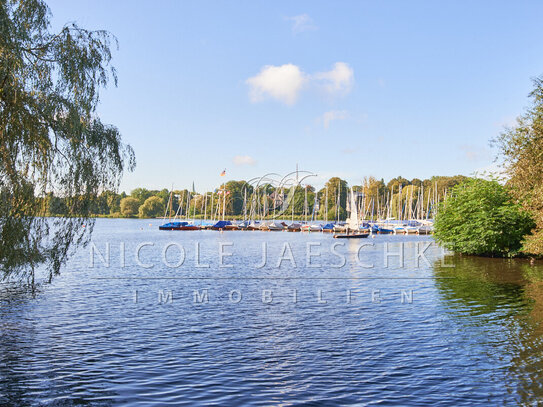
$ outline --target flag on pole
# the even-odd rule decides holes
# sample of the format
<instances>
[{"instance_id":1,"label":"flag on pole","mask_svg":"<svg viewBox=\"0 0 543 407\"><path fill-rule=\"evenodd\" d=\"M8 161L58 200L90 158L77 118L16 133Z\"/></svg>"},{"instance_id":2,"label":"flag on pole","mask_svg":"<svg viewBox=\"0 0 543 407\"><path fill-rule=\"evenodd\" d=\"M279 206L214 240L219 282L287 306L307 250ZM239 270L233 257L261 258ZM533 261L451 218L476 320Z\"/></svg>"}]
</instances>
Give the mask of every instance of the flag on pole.
<instances>
[{"instance_id":1,"label":"flag on pole","mask_svg":"<svg viewBox=\"0 0 543 407\"><path fill-rule=\"evenodd\" d=\"M221 173L220 175L221 177L226 175L226 169L224 169Z\"/></svg>"}]
</instances>

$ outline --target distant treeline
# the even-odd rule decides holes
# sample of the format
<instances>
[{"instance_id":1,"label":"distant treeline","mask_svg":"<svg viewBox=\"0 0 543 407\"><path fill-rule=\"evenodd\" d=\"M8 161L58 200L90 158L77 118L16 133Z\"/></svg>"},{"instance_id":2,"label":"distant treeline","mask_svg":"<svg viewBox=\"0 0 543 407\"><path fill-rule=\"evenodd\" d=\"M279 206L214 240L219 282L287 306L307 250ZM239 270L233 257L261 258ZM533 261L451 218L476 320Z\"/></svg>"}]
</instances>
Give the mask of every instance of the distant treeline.
<instances>
[{"instance_id":1,"label":"distant treeline","mask_svg":"<svg viewBox=\"0 0 543 407\"><path fill-rule=\"evenodd\" d=\"M305 185L279 189L269 184L260 186L256 189L244 181L229 181L213 191L199 192L192 190L151 190L144 188L135 188L130 194L105 191L92 200L91 212L97 217L131 217L150 218L166 216L170 217L219 219L223 214L229 218L268 218L278 216L285 218L294 217L298 219L305 217L323 220L345 220L349 207L349 197L350 187L346 181L336 176L328 180L323 188L317 191L312 185ZM416 179L409 180L400 176L387 182L371 177L365 177L361 185L352 186L354 192L358 192L357 197L358 210L366 218L423 218L432 217L434 209L453 187L463 181L468 177L458 175L453 177L443 176L435 176L429 179ZM48 215L59 216L66 213L66 199L50 193L45 199Z\"/></svg>"}]
</instances>

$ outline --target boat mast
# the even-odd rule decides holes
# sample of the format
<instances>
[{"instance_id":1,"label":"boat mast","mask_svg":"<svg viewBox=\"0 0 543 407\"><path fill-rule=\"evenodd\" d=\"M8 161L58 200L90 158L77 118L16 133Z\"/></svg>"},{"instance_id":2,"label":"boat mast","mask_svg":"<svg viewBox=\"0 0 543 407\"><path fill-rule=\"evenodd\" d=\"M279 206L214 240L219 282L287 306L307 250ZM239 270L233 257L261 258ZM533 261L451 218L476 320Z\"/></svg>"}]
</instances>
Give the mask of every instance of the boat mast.
<instances>
[{"instance_id":1,"label":"boat mast","mask_svg":"<svg viewBox=\"0 0 543 407\"><path fill-rule=\"evenodd\" d=\"M261 209L262 219L260 220L264 221L268 214L269 210L269 205L267 191L267 185L263 185L262 187L261 198L260 200L261 204Z\"/></svg>"},{"instance_id":2,"label":"boat mast","mask_svg":"<svg viewBox=\"0 0 543 407\"><path fill-rule=\"evenodd\" d=\"M307 194L307 184L304 188L304 222L307 223L307 213L308 209Z\"/></svg>"},{"instance_id":3,"label":"boat mast","mask_svg":"<svg viewBox=\"0 0 543 407\"><path fill-rule=\"evenodd\" d=\"M201 197L201 202L200 215L201 215L203 211L204 213L204 208L205 204L204 201L204 197L200 195Z\"/></svg>"},{"instance_id":4,"label":"boat mast","mask_svg":"<svg viewBox=\"0 0 543 407\"><path fill-rule=\"evenodd\" d=\"M294 220L294 212L295 194L296 190L298 186L297 184L296 184L292 186L294 193L293 191L291 202L292 208L292 224Z\"/></svg>"},{"instance_id":5,"label":"boat mast","mask_svg":"<svg viewBox=\"0 0 543 407\"><path fill-rule=\"evenodd\" d=\"M214 191L212 191L211 194L211 209L210 207L211 222L213 222L215 218L214 215L215 214L214 209Z\"/></svg>"},{"instance_id":6,"label":"boat mast","mask_svg":"<svg viewBox=\"0 0 543 407\"><path fill-rule=\"evenodd\" d=\"M172 184L172 189L170 193L169 200L168 198L167 206L165 210L165 213L163 218L163 222L165 222L165 219L168 213L168 208L169 210L172 201L173 187L173 185ZM171 210L170 211L171 213ZM170 217L171 219L171 216Z\"/></svg>"},{"instance_id":7,"label":"boat mast","mask_svg":"<svg viewBox=\"0 0 543 407\"><path fill-rule=\"evenodd\" d=\"M429 218L430 206L431 188L430 189L427 193L427 197L426 214L426 220L430 219Z\"/></svg>"},{"instance_id":8,"label":"boat mast","mask_svg":"<svg viewBox=\"0 0 543 407\"><path fill-rule=\"evenodd\" d=\"M181 196L181 199L178 207L179 217L181 218L183 215L183 209L184 197L185 193L183 189Z\"/></svg>"},{"instance_id":9,"label":"boat mast","mask_svg":"<svg viewBox=\"0 0 543 407\"><path fill-rule=\"evenodd\" d=\"M247 201L246 196L247 192L247 188L245 186L244 191L244 197L243 210L244 216L243 220L246 221L247 213Z\"/></svg>"},{"instance_id":10,"label":"boat mast","mask_svg":"<svg viewBox=\"0 0 543 407\"><path fill-rule=\"evenodd\" d=\"M326 190L325 191L326 195L325 200L325 212L326 222L328 222L328 186L326 186Z\"/></svg>"},{"instance_id":11,"label":"boat mast","mask_svg":"<svg viewBox=\"0 0 543 407\"><path fill-rule=\"evenodd\" d=\"M338 187L336 190L336 213L337 223L339 223L339 214L340 196L340 191L341 185L340 183Z\"/></svg>"},{"instance_id":12,"label":"boat mast","mask_svg":"<svg viewBox=\"0 0 543 407\"><path fill-rule=\"evenodd\" d=\"M274 190L272 194L273 194L273 219L275 222L276 212L276 201L277 197L276 190Z\"/></svg>"},{"instance_id":13,"label":"boat mast","mask_svg":"<svg viewBox=\"0 0 543 407\"><path fill-rule=\"evenodd\" d=\"M169 217L169 221L171 221L172 209L172 205L171 205L173 193L173 189L170 194L170 206Z\"/></svg>"},{"instance_id":14,"label":"boat mast","mask_svg":"<svg viewBox=\"0 0 543 407\"><path fill-rule=\"evenodd\" d=\"M225 218L226 200L226 195L225 182L223 184L222 195L223 193L223 200L222 215L222 219L224 222Z\"/></svg>"},{"instance_id":15,"label":"boat mast","mask_svg":"<svg viewBox=\"0 0 543 407\"><path fill-rule=\"evenodd\" d=\"M206 222L207 216L207 202L208 194L206 191L204 201L204 217L203 222Z\"/></svg>"},{"instance_id":16,"label":"boat mast","mask_svg":"<svg viewBox=\"0 0 543 407\"><path fill-rule=\"evenodd\" d=\"M190 215L190 199L191 195L190 194L190 190L187 194L187 200L186 207L185 220L188 220Z\"/></svg>"},{"instance_id":17,"label":"boat mast","mask_svg":"<svg viewBox=\"0 0 543 407\"><path fill-rule=\"evenodd\" d=\"M401 223L402 219L402 203L401 198L402 186L400 183L399 187L398 196L398 219Z\"/></svg>"},{"instance_id":18,"label":"boat mast","mask_svg":"<svg viewBox=\"0 0 543 407\"><path fill-rule=\"evenodd\" d=\"M415 186L411 185L410 192L409 202L409 206L407 215L408 217L408 221L412 219L413 215L413 191L414 187Z\"/></svg>"}]
</instances>

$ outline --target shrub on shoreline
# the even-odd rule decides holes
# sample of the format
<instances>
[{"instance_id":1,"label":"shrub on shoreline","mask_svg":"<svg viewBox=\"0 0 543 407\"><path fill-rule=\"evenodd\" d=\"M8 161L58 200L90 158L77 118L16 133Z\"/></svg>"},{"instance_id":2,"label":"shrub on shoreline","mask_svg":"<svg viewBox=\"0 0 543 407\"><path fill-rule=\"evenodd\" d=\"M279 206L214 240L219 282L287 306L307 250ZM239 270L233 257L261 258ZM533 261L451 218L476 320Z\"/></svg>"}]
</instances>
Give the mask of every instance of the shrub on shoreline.
<instances>
[{"instance_id":1,"label":"shrub on shoreline","mask_svg":"<svg viewBox=\"0 0 543 407\"><path fill-rule=\"evenodd\" d=\"M473 179L468 180L453 188L451 196L440 205L435 222L435 240L448 249L462 254L495 257L510 257L519 255L521 250L524 238L528 235L535 225L532 217L517 204L513 202L505 187L495 180Z\"/></svg>"}]
</instances>

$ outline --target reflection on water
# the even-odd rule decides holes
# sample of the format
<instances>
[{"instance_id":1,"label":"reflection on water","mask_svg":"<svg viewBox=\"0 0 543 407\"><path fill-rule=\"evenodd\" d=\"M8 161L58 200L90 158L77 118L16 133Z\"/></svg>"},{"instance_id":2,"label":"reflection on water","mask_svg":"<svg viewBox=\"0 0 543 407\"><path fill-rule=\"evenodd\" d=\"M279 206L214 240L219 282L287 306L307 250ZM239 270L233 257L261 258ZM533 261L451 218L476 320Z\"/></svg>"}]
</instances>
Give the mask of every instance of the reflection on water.
<instances>
[{"instance_id":1,"label":"reflection on water","mask_svg":"<svg viewBox=\"0 0 543 407\"><path fill-rule=\"evenodd\" d=\"M543 269L541 264L530 265L526 259L493 259L461 256L455 255L449 259L451 267L444 267L439 261L434 265L435 275L442 278L436 279L436 286L439 290L441 299L447 310L464 323L467 332L475 327L480 328L481 338L473 338L476 342L488 344L490 348L487 352L488 360L499 376L501 370L506 370L504 386L509 394L518 394L518 403L532 406L543 399L543 284L541 280Z\"/></svg>"},{"instance_id":2,"label":"reflection on water","mask_svg":"<svg viewBox=\"0 0 543 407\"><path fill-rule=\"evenodd\" d=\"M89 267L88 251L79 253L60 277L33 295L4 287L0 290L0 405L188 405L201 404L232 405L359 404L420 405L442 403L453 405L534 405L542 398L543 268L520 261L470 258L456 256L416 267L414 247L429 237L405 236L379 236L364 243L375 243L361 250L363 262L376 265L369 270L356 261L360 242L349 241L345 243L346 267L332 268L339 258L325 253L315 259L321 265L313 269L305 266L306 244L313 241L325 248L335 239L323 234L265 233L164 233L139 220L98 220L93 240L101 248L107 242L126 242L127 253L143 241L153 241L159 248L173 240L187 248L187 263L178 271L160 265L160 250L144 249L145 261L158 260L155 268L141 270L128 255L125 268ZM211 268L195 268L191 250L196 239L202 242L202 248L216 247L220 242L232 241L231 269L216 268L216 256L204 250L200 260ZM390 243L392 252L398 250L399 242L405 242L406 269L383 267L383 244ZM290 244L298 266L273 267L285 241ZM270 265L257 270L249 265L260 263L262 240L269 244ZM194 304L193 291L209 289L209 304ZM172 290L173 302L157 304L157 291ZM243 298L237 305L228 300L231 290L239 290ZM274 292L271 304L262 302L262 290ZM402 290L413 293L413 303L400 301ZM118 253L112 250L111 265L118 265ZM371 302L374 291L380 291L381 302ZM347 292L351 293L352 301L347 303Z\"/></svg>"}]
</instances>

